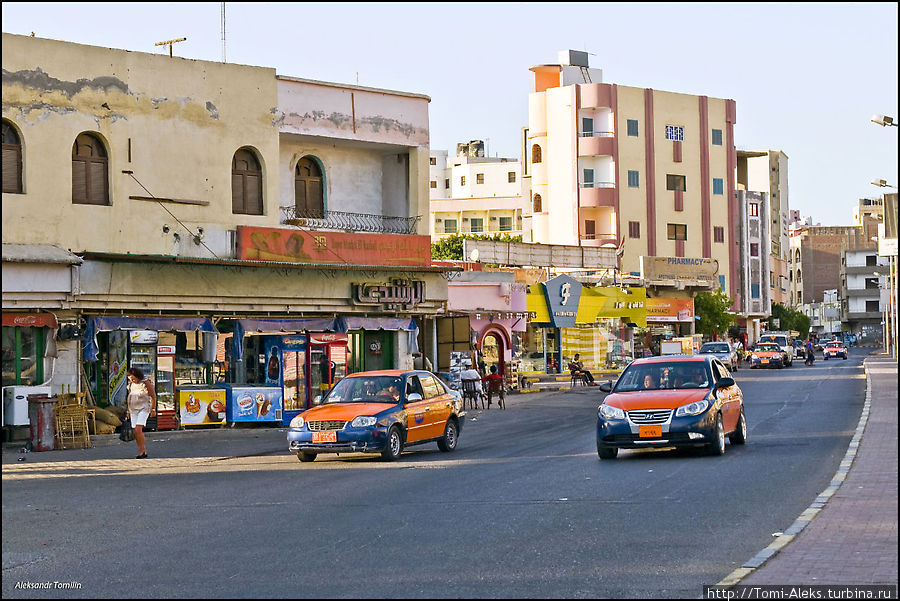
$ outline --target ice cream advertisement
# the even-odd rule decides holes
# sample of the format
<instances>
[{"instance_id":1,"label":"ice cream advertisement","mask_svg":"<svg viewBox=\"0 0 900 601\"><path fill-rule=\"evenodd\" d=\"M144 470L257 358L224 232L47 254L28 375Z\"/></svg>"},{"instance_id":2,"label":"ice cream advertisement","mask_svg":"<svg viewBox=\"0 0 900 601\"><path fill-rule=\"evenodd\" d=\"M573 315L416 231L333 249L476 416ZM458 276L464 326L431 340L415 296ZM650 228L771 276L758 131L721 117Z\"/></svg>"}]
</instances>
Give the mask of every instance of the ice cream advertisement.
<instances>
[{"instance_id":1,"label":"ice cream advertisement","mask_svg":"<svg viewBox=\"0 0 900 601\"><path fill-rule=\"evenodd\" d=\"M249 387L245 388L231 387L231 400L232 404L229 409L229 421L239 422L250 421L273 421L281 419L282 391L278 388L271 388Z\"/></svg>"},{"instance_id":2,"label":"ice cream advertisement","mask_svg":"<svg viewBox=\"0 0 900 601\"><path fill-rule=\"evenodd\" d=\"M180 422L182 426L193 426L225 423L226 417L226 390L204 389L206 390L182 390L178 391Z\"/></svg>"}]
</instances>

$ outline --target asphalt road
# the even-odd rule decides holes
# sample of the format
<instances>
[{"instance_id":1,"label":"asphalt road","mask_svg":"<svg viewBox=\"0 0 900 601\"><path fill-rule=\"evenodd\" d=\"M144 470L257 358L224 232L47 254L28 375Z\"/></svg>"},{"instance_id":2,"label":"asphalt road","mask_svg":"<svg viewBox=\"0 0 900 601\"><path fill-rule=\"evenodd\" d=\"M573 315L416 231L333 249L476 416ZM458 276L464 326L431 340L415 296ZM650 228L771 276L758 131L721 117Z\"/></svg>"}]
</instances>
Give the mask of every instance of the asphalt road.
<instances>
[{"instance_id":1,"label":"asphalt road","mask_svg":"<svg viewBox=\"0 0 900 601\"><path fill-rule=\"evenodd\" d=\"M727 446L723 457L709 457L692 450L623 451L615 461L599 461L595 448L596 408L604 395L595 389L511 396L506 411L471 412L455 453L440 453L434 444L414 448L392 464L364 455L323 456L305 465L287 452L283 432L272 430L174 436L151 434L149 460L135 461L133 445L68 452L74 460L36 465L41 454L29 454L27 468L4 455L2 508L3 598L148 597L459 598L463 597L592 598L602 597L695 598L770 543L774 534L785 530L828 484L852 438L865 398L861 351L850 358L776 370L740 370L734 374L744 393L750 436L747 446ZM77 588L28 590L15 587L23 582L76 583Z\"/></svg>"}]
</instances>

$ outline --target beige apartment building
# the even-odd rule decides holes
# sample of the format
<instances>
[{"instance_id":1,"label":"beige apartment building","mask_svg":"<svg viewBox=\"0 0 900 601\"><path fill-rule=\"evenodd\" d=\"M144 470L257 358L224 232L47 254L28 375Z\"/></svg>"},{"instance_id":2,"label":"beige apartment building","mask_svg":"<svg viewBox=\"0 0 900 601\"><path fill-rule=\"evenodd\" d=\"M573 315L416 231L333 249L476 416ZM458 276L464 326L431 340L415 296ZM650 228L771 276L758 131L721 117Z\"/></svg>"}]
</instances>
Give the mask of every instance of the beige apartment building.
<instances>
[{"instance_id":1,"label":"beige apartment building","mask_svg":"<svg viewBox=\"0 0 900 601\"><path fill-rule=\"evenodd\" d=\"M524 171L530 179L533 243L621 247L620 273L640 275L642 258L711 259L717 264L717 286L738 300L741 296L736 224L739 220L735 183L736 161L733 127L736 121L736 104L732 100L625 86L603 82L601 69L589 68L586 52L561 52L559 63L533 66L534 88L529 97L529 127L523 138Z\"/></svg>"},{"instance_id":2,"label":"beige apartment building","mask_svg":"<svg viewBox=\"0 0 900 601\"><path fill-rule=\"evenodd\" d=\"M482 140L474 140L467 143L459 143L455 156L448 156L447 151L432 151L430 155L429 183L430 197L430 232L434 241L455 234L474 234L491 235L502 234L518 236L523 234L523 216L527 203L527 196L522 193L523 182L520 171L520 162L516 159L485 156L485 146Z\"/></svg>"},{"instance_id":3,"label":"beige apartment building","mask_svg":"<svg viewBox=\"0 0 900 601\"><path fill-rule=\"evenodd\" d=\"M428 95L282 76L271 68L187 59L3 33L3 385L83 386L82 365L99 400L112 399L130 358L118 345L124 332L156 331L160 347L175 350L175 373L202 383L256 372L259 332L304 333L306 365L295 366L311 399L328 383L318 379L329 358L346 370L412 366L414 353L432 356L436 345L434 318L445 311L448 296L445 269L431 266L428 218ZM241 336L248 354L224 359L228 338Z\"/></svg>"}]
</instances>

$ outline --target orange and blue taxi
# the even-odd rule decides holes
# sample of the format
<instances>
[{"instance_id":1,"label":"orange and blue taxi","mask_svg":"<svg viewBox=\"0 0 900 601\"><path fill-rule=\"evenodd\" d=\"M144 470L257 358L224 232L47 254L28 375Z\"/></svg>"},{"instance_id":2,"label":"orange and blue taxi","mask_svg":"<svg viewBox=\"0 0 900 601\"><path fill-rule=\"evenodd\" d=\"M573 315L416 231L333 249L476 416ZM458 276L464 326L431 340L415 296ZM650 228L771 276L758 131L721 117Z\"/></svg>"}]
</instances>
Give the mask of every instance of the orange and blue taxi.
<instances>
[{"instance_id":1,"label":"orange and blue taxi","mask_svg":"<svg viewBox=\"0 0 900 601\"><path fill-rule=\"evenodd\" d=\"M297 454L301 462L314 461L319 453L380 453L385 460L394 461L407 446L436 442L441 451L450 452L456 448L465 417L460 396L432 373L424 370L385 370L352 374L337 383L319 405L300 414L291 421L287 436L290 451Z\"/></svg>"},{"instance_id":2,"label":"orange and blue taxi","mask_svg":"<svg viewBox=\"0 0 900 601\"><path fill-rule=\"evenodd\" d=\"M750 368L784 368L786 361L784 350L778 345L774 343L760 342L752 347L750 353Z\"/></svg>"},{"instance_id":3,"label":"orange and blue taxi","mask_svg":"<svg viewBox=\"0 0 900 601\"><path fill-rule=\"evenodd\" d=\"M823 350L824 359L841 357L846 360L849 352L843 342L837 341L833 341L826 344Z\"/></svg>"},{"instance_id":4,"label":"orange and blue taxi","mask_svg":"<svg viewBox=\"0 0 900 601\"><path fill-rule=\"evenodd\" d=\"M598 409L597 434L597 449L600 459L614 459L620 449L633 449L663 447L706 447L709 454L720 455L724 453L726 435L733 444L744 444L748 437L742 393L727 368L715 357L708 355L675 355L639 359L629 365L614 384L601 384L600 389L610 392Z\"/></svg>"}]
</instances>

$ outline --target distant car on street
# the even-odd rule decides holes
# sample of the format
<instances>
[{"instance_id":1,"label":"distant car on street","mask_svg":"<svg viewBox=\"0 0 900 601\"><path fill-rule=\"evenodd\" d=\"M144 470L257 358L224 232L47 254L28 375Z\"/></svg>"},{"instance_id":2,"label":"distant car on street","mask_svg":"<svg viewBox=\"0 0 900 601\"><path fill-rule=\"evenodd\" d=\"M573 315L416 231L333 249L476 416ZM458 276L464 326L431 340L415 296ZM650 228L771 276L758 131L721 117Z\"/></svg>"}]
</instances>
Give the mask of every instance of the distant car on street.
<instances>
[{"instance_id":1,"label":"distant car on street","mask_svg":"<svg viewBox=\"0 0 900 601\"><path fill-rule=\"evenodd\" d=\"M848 358L848 349L841 341L834 341L825 345L823 352L824 360L828 360L830 358L835 358L840 357L845 360Z\"/></svg>"},{"instance_id":2,"label":"distant car on street","mask_svg":"<svg viewBox=\"0 0 900 601\"><path fill-rule=\"evenodd\" d=\"M739 369L739 360L736 352L728 342L707 342L702 345L698 354L711 354L721 361L731 371L735 371Z\"/></svg>"},{"instance_id":3,"label":"distant car on street","mask_svg":"<svg viewBox=\"0 0 900 601\"><path fill-rule=\"evenodd\" d=\"M750 365L751 369L758 368L783 368L787 363L784 350L778 344L767 342L760 342L752 347L750 353Z\"/></svg>"}]
</instances>

